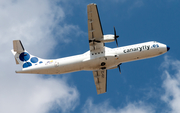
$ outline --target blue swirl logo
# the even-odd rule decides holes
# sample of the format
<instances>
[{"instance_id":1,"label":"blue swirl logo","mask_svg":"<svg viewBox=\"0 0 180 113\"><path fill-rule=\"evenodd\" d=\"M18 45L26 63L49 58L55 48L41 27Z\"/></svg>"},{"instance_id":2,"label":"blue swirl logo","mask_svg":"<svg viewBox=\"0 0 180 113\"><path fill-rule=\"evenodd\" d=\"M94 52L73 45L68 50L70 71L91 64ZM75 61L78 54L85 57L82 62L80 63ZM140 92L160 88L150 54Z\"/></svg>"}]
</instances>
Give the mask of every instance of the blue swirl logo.
<instances>
[{"instance_id":1,"label":"blue swirl logo","mask_svg":"<svg viewBox=\"0 0 180 113\"><path fill-rule=\"evenodd\" d=\"M22 67L25 68L32 66L32 62L33 63L38 63L39 59L36 57L34 57L30 58L30 55L30 54L26 52L22 52L19 56L19 59L23 62L25 62ZM39 64L40 64L44 62L40 61ZM28 60L30 59L30 62ZM36 65L38 64L34 64Z\"/></svg>"}]
</instances>

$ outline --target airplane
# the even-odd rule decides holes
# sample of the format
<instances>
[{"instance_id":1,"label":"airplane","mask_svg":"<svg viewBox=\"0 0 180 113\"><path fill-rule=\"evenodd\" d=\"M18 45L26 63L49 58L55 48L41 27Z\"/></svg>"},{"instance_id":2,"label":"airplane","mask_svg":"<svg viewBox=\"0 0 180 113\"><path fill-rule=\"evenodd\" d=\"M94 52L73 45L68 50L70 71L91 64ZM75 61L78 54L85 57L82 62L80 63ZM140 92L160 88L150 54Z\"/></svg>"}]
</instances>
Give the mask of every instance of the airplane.
<instances>
[{"instance_id":1,"label":"airplane","mask_svg":"<svg viewBox=\"0 0 180 113\"><path fill-rule=\"evenodd\" d=\"M102 29L98 11L97 6L97 5L93 3L88 5L87 4L88 26L88 30L89 44L90 50L82 54L73 56L56 59L43 59L30 54L30 53L25 50L20 40L14 40L13 43L13 49L11 50L15 58L16 64L20 64L22 66L22 70L15 72L17 73L40 74L62 74L67 73L84 70L93 72L94 82L96 86L97 94L101 94L107 92L107 70L109 69L113 69L118 68L120 73L121 73L120 65L123 63L137 60L149 58L153 57L158 56L167 52L170 48L170 47L162 43L157 42L153 41L142 43L126 46L114 48L105 47L105 43L110 42L114 42L115 40L118 47L118 40L117 42L118 35L116 35L116 31L114 27L114 34L110 34L104 35Z\"/></svg>"}]
</instances>

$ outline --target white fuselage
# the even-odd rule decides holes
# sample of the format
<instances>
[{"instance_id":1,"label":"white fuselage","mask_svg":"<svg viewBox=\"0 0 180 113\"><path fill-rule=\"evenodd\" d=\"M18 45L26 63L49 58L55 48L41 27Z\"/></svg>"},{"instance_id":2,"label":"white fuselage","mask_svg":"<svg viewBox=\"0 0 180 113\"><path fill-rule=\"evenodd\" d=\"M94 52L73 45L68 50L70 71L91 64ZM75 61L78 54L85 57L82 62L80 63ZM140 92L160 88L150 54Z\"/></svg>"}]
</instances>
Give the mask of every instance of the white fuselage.
<instances>
[{"instance_id":1,"label":"white fuselage","mask_svg":"<svg viewBox=\"0 0 180 113\"><path fill-rule=\"evenodd\" d=\"M121 63L138 60L148 58L157 56L167 52L167 46L164 44L158 42L152 41L150 42L142 43L138 44L120 47L111 49L106 47L102 49L98 50L94 52L88 51L86 53L69 57L62 58L58 59L52 59L43 61L43 63L38 65L27 68L23 68L23 70L16 73L28 73L47 74L60 74L78 71L83 70L92 70L107 69L111 69L115 68ZM103 62L103 66L102 64Z\"/></svg>"}]
</instances>

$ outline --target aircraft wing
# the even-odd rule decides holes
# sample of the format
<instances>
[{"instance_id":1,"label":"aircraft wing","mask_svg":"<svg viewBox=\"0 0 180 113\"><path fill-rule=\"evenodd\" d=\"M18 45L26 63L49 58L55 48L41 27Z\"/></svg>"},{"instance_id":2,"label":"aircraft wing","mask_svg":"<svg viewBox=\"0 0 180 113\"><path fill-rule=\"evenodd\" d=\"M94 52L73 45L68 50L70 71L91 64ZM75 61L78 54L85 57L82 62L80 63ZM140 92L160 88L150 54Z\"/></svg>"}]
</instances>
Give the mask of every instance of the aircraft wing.
<instances>
[{"instance_id":1,"label":"aircraft wing","mask_svg":"<svg viewBox=\"0 0 180 113\"><path fill-rule=\"evenodd\" d=\"M95 84L96 86L97 94L101 94L106 92L107 90L107 70L96 70L98 71L93 71L93 75Z\"/></svg>"},{"instance_id":2,"label":"aircraft wing","mask_svg":"<svg viewBox=\"0 0 180 113\"><path fill-rule=\"evenodd\" d=\"M95 4L90 4L87 6L88 22L88 29L89 43L91 52L93 50L95 50L100 49L104 47L104 42L103 44L100 40L104 39L103 38L103 31L102 29L100 20L98 12L97 5Z\"/></svg>"}]
</instances>

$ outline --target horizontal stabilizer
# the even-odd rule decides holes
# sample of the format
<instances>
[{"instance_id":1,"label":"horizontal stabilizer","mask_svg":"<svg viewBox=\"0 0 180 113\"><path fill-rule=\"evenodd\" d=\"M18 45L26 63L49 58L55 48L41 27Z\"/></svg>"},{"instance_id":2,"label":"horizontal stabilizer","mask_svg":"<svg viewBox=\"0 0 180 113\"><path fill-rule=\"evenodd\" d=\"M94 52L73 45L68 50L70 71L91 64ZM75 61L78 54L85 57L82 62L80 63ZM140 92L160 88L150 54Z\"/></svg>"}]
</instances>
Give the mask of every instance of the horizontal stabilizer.
<instances>
[{"instance_id":1,"label":"horizontal stabilizer","mask_svg":"<svg viewBox=\"0 0 180 113\"><path fill-rule=\"evenodd\" d=\"M13 47L14 51L18 53L22 53L24 50L24 48L20 40L13 40Z\"/></svg>"}]
</instances>

